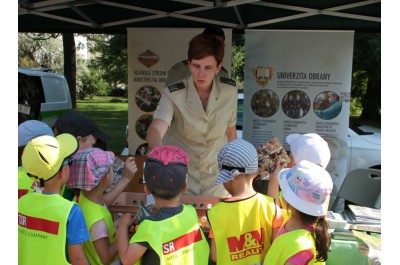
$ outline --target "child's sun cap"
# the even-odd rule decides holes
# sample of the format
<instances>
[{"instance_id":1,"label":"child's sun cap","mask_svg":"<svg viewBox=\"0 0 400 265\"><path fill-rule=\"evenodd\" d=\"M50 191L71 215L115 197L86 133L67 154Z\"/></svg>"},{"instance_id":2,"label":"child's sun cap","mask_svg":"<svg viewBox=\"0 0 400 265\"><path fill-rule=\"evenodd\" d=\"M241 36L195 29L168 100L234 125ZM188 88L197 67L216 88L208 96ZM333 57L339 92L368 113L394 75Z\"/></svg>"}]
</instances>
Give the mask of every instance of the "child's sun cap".
<instances>
[{"instance_id":1,"label":"child's sun cap","mask_svg":"<svg viewBox=\"0 0 400 265\"><path fill-rule=\"evenodd\" d=\"M291 205L298 210L309 215L316 216L321 216L326 215L328 208L327 200L329 199L333 186L332 180L329 173L320 166L308 161L304 160L292 168L287 168L280 171L278 179L283 198Z\"/></svg>"},{"instance_id":2,"label":"child's sun cap","mask_svg":"<svg viewBox=\"0 0 400 265\"><path fill-rule=\"evenodd\" d=\"M225 183L233 179L240 174L252 174L258 172L258 156L256 148L252 144L245 140L241 139L236 139L224 145L219 153L217 158L218 166L220 172L215 182L215 184Z\"/></svg>"},{"instance_id":3,"label":"child's sun cap","mask_svg":"<svg viewBox=\"0 0 400 265\"><path fill-rule=\"evenodd\" d=\"M331 157L330 150L328 144L322 137L315 133L308 133L303 135L297 134L291 134L286 137L286 141L290 146L292 156L296 164L303 160L306 160L322 166L325 170L329 162Z\"/></svg>"},{"instance_id":4,"label":"child's sun cap","mask_svg":"<svg viewBox=\"0 0 400 265\"><path fill-rule=\"evenodd\" d=\"M55 130L58 134L65 133L69 133L77 137L79 136L84 137L90 135L92 135L97 138L104 142L106 142L112 138L98 127L94 120L89 117L85 114L81 112L77 111L71 111L73 112L66 113L59 117L56 121L54 125Z\"/></svg>"},{"instance_id":5,"label":"child's sun cap","mask_svg":"<svg viewBox=\"0 0 400 265\"><path fill-rule=\"evenodd\" d=\"M81 189L89 191L98 185L105 175L106 176L111 168L114 161L115 157L114 153L110 151L105 151L99 148L90 148L86 149L80 150L74 154L73 158L73 162L70 168L70 172L69 177L67 183L67 187Z\"/></svg>"},{"instance_id":6,"label":"child's sun cap","mask_svg":"<svg viewBox=\"0 0 400 265\"><path fill-rule=\"evenodd\" d=\"M52 129L45 123L41 121L37 120L29 120L22 122L18 127L18 146L24 146L31 140L39 136L45 135L54 136Z\"/></svg>"},{"instance_id":7,"label":"child's sun cap","mask_svg":"<svg viewBox=\"0 0 400 265\"><path fill-rule=\"evenodd\" d=\"M45 135L37 137L28 142L24 149L22 156L22 167L27 173L45 181L48 180L57 174L60 170L65 159L75 153L78 148L78 143L76 138L70 134L61 134L56 137Z\"/></svg>"},{"instance_id":8,"label":"child's sun cap","mask_svg":"<svg viewBox=\"0 0 400 265\"><path fill-rule=\"evenodd\" d=\"M146 186L153 195L167 200L175 197L180 194L186 185L189 161L189 157L188 154L178 147L172 146L159 146L153 149L152 149L148 156L144 170L144 177Z\"/></svg>"}]
</instances>

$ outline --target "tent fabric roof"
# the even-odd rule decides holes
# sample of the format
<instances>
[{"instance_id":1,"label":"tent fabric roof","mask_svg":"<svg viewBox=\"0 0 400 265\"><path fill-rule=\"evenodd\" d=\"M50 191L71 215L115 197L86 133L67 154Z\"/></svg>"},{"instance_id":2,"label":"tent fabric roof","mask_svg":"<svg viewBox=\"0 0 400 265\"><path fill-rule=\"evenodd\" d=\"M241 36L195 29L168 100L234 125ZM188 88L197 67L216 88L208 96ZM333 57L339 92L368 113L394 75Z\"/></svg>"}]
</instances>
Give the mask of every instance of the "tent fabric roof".
<instances>
[{"instance_id":1,"label":"tent fabric roof","mask_svg":"<svg viewBox=\"0 0 400 265\"><path fill-rule=\"evenodd\" d=\"M18 32L97 33L125 34L127 28L203 28L211 24L218 25L223 28L230 28L234 30L255 29L337 30L354 30L364 32L381 32L381 0L270 0L266 1L246 0L147 0L18 0Z\"/></svg>"}]
</instances>

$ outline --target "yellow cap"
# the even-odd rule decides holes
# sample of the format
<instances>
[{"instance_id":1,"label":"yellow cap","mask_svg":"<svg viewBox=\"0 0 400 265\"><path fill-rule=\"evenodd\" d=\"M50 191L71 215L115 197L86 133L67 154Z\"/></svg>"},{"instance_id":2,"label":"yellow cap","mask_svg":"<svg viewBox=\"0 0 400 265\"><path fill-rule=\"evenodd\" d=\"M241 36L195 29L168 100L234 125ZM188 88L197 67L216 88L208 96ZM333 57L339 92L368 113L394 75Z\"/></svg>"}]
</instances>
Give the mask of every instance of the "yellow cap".
<instances>
[{"instance_id":1,"label":"yellow cap","mask_svg":"<svg viewBox=\"0 0 400 265\"><path fill-rule=\"evenodd\" d=\"M24 149L22 156L22 166L26 172L46 181L56 175L62 167L63 161L77 151L78 147L78 143L76 139L73 135L65 133L66 134L61 134L56 137L45 135L35 138L29 142Z\"/></svg>"}]
</instances>

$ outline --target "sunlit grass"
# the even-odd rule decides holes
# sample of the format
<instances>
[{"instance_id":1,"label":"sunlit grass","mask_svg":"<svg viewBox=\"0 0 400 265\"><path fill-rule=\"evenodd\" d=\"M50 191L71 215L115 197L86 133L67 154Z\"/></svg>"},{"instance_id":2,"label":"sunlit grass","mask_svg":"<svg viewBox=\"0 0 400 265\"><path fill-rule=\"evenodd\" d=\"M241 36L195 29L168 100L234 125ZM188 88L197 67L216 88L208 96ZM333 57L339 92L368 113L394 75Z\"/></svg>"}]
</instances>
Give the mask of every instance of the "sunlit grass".
<instances>
[{"instance_id":1,"label":"sunlit grass","mask_svg":"<svg viewBox=\"0 0 400 265\"><path fill-rule=\"evenodd\" d=\"M111 136L111 140L107 142L107 150L113 151L116 154L120 154L123 149L125 145L125 129L128 122L128 100L125 98L103 97L95 97L91 100L87 99L83 100L77 100L77 110L82 112L92 118L101 129Z\"/></svg>"}]
</instances>

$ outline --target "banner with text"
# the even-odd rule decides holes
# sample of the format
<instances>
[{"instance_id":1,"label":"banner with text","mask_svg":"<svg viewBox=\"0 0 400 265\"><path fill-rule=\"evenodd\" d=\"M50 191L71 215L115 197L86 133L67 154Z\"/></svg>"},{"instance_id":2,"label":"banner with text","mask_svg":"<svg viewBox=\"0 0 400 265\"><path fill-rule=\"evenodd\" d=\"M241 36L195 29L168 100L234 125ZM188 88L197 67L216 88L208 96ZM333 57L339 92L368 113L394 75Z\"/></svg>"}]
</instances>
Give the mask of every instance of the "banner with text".
<instances>
[{"instance_id":1,"label":"banner with text","mask_svg":"<svg viewBox=\"0 0 400 265\"><path fill-rule=\"evenodd\" d=\"M243 138L253 143L256 147L277 136L285 149L291 150L285 140L287 135L294 133L317 133L328 142L331 152L331 160L327 168L331 175L334 183L334 190L332 195L336 196L337 192L347 172L347 141L349 118L354 31L282 31L248 30L245 33L244 109Z\"/></svg>"},{"instance_id":2,"label":"banner with text","mask_svg":"<svg viewBox=\"0 0 400 265\"><path fill-rule=\"evenodd\" d=\"M187 55L189 43L192 38L203 31L203 29L183 29L169 28L162 29L136 28L127 30L128 38L128 118L129 130L128 135L129 151L129 155L148 155L149 149L146 140L146 135L147 129L152 120L153 114L158 104L169 70L175 63L187 59ZM224 29L225 37L225 54L223 62L223 66L230 72L231 68L231 49L232 33L231 29Z\"/></svg>"}]
</instances>

